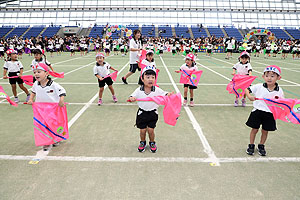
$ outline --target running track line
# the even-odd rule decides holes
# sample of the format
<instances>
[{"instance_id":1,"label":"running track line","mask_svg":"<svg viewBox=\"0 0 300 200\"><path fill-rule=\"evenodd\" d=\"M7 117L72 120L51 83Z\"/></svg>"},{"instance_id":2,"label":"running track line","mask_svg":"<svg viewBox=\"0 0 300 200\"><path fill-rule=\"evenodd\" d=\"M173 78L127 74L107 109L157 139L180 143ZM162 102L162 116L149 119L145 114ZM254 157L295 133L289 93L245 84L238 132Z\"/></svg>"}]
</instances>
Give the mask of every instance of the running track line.
<instances>
[{"instance_id":1,"label":"running track line","mask_svg":"<svg viewBox=\"0 0 300 200\"><path fill-rule=\"evenodd\" d=\"M119 163L142 162L146 162L167 163L210 163L213 165L210 158L185 157L99 157L69 156L47 156L42 160L52 161L75 162L112 162ZM300 163L300 157L251 157L230 157L218 158L218 163L285 163L289 162L294 163ZM35 156L13 155L0 155L0 160L16 160L18 161L23 160L27 160L29 161L35 159Z\"/></svg>"},{"instance_id":2,"label":"running track line","mask_svg":"<svg viewBox=\"0 0 300 200\"><path fill-rule=\"evenodd\" d=\"M296 85L296 86L300 86L300 84L292 81L290 81L282 78L279 80L283 81ZM222 60L217 58L213 58L213 59L218 60L225 63L232 65L233 65L235 64L225 61ZM255 62L266 66L270 66L267 64L257 62ZM260 74L262 74L264 73L254 70L253 71Z\"/></svg>"},{"instance_id":3,"label":"running track line","mask_svg":"<svg viewBox=\"0 0 300 200\"><path fill-rule=\"evenodd\" d=\"M56 63L52 63L51 65L55 66L55 65L63 63L68 61L75 60L83 57L76 57L78 58L74 58L66 60L61 61ZM29 70L23 71L23 74L28 72L33 71L31 69ZM3 78L0 78L1 81ZM89 57L88 55L87 57Z\"/></svg>"},{"instance_id":4,"label":"running track line","mask_svg":"<svg viewBox=\"0 0 300 200\"><path fill-rule=\"evenodd\" d=\"M197 133L197 134L199 137L204 148L204 152L208 155L209 158L208 158L212 166L220 166L219 160L216 156L210 145L207 140L203 133L203 132L199 124L195 118L189 107L185 106L184 107L184 108L193 126L193 127ZM181 93L180 92L177 86L174 81L174 80L165 63L161 56L160 59L165 69L174 88L177 93ZM183 98L181 94L182 100Z\"/></svg>"}]
</instances>

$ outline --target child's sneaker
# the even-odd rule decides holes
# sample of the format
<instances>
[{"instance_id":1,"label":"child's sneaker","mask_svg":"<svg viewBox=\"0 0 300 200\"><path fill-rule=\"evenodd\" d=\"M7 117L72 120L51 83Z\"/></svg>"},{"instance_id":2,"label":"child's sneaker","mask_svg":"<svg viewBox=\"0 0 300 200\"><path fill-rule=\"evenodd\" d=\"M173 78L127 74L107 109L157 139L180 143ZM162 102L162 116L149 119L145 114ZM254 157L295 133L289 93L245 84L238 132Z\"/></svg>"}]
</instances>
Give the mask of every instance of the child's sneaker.
<instances>
[{"instance_id":1,"label":"child's sneaker","mask_svg":"<svg viewBox=\"0 0 300 200\"><path fill-rule=\"evenodd\" d=\"M53 144L53 147L56 147L60 145L60 142L57 142Z\"/></svg>"},{"instance_id":2,"label":"child's sneaker","mask_svg":"<svg viewBox=\"0 0 300 200\"><path fill-rule=\"evenodd\" d=\"M51 145L44 145L43 147L43 151L49 151L51 149Z\"/></svg>"},{"instance_id":3,"label":"child's sneaker","mask_svg":"<svg viewBox=\"0 0 300 200\"><path fill-rule=\"evenodd\" d=\"M152 153L156 153L157 149L157 147L155 143L156 142L149 142L150 150Z\"/></svg>"},{"instance_id":4,"label":"child's sneaker","mask_svg":"<svg viewBox=\"0 0 300 200\"><path fill-rule=\"evenodd\" d=\"M18 97L15 97L14 99L15 103L19 103L19 101Z\"/></svg>"},{"instance_id":5,"label":"child's sneaker","mask_svg":"<svg viewBox=\"0 0 300 200\"><path fill-rule=\"evenodd\" d=\"M194 107L194 101L190 101L190 105L188 106L193 107Z\"/></svg>"},{"instance_id":6,"label":"child's sneaker","mask_svg":"<svg viewBox=\"0 0 300 200\"><path fill-rule=\"evenodd\" d=\"M146 147L146 141L140 141L140 146L139 144L138 151L140 152L144 152Z\"/></svg>"},{"instance_id":7,"label":"child's sneaker","mask_svg":"<svg viewBox=\"0 0 300 200\"><path fill-rule=\"evenodd\" d=\"M238 100L235 100L234 105L236 108L239 104Z\"/></svg>"},{"instance_id":8,"label":"child's sneaker","mask_svg":"<svg viewBox=\"0 0 300 200\"><path fill-rule=\"evenodd\" d=\"M116 103L118 101L115 95L112 96L114 102Z\"/></svg>"},{"instance_id":9,"label":"child's sneaker","mask_svg":"<svg viewBox=\"0 0 300 200\"><path fill-rule=\"evenodd\" d=\"M250 144L249 143L248 148L246 151L247 154L250 155L254 155L255 144Z\"/></svg>"},{"instance_id":10,"label":"child's sneaker","mask_svg":"<svg viewBox=\"0 0 300 200\"><path fill-rule=\"evenodd\" d=\"M266 156L266 152L263 144L258 144L258 146L257 150L259 155L262 156Z\"/></svg>"},{"instance_id":11,"label":"child's sneaker","mask_svg":"<svg viewBox=\"0 0 300 200\"><path fill-rule=\"evenodd\" d=\"M98 102L98 106L102 105L103 103L102 99L99 99Z\"/></svg>"},{"instance_id":12,"label":"child's sneaker","mask_svg":"<svg viewBox=\"0 0 300 200\"><path fill-rule=\"evenodd\" d=\"M26 102L28 102L30 97L30 94L28 94L26 98Z\"/></svg>"},{"instance_id":13,"label":"child's sneaker","mask_svg":"<svg viewBox=\"0 0 300 200\"><path fill-rule=\"evenodd\" d=\"M121 78L124 84L128 84L125 78L123 77Z\"/></svg>"},{"instance_id":14,"label":"child's sneaker","mask_svg":"<svg viewBox=\"0 0 300 200\"><path fill-rule=\"evenodd\" d=\"M187 104L187 100L184 100L183 105L184 106L188 105Z\"/></svg>"},{"instance_id":15,"label":"child's sneaker","mask_svg":"<svg viewBox=\"0 0 300 200\"><path fill-rule=\"evenodd\" d=\"M246 100L244 99L242 99L242 107L245 107L246 105Z\"/></svg>"}]
</instances>

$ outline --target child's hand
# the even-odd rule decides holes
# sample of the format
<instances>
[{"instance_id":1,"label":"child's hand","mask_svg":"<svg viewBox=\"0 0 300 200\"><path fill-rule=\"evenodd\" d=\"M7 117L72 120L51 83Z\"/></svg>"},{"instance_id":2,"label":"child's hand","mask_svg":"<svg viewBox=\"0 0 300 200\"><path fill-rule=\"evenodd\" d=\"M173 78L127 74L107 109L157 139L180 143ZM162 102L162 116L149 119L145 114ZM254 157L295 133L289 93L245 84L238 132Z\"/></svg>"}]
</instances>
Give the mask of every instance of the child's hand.
<instances>
[{"instance_id":1,"label":"child's hand","mask_svg":"<svg viewBox=\"0 0 300 200\"><path fill-rule=\"evenodd\" d=\"M131 102L135 102L136 100L136 98L134 97L129 97L129 101Z\"/></svg>"},{"instance_id":2,"label":"child's hand","mask_svg":"<svg viewBox=\"0 0 300 200\"><path fill-rule=\"evenodd\" d=\"M62 107L64 107L64 101L62 100L59 101L59 106Z\"/></svg>"},{"instance_id":3,"label":"child's hand","mask_svg":"<svg viewBox=\"0 0 300 200\"><path fill-rule=\"evenodd\" d=\"M103 79L105 78L102 77L98 78L100 81L105 80Z\"/></svg>"},{"instance_id":4,"label":"child's hand","mask_svg":"<svg viewBox=\"0 0 300 200\"><path fill-rule=\"evenodd\" d=\"M180 73L180 70L175 70L176 73Z\"/></svg>"},{"instance_id":5,"label":"child's hand","mask_svg":"<svg viewBox=\"0 0 300 200\"><path fill-rule=\"evenodd\" d=\"M170 92L172 93L168 93L167 96L170 96L174 94L174 92Z\"/></svg>"},{"instance_id":6,"label":"child's hand","mask_svg":"<svg viewBox=\"0 0 300 200\"><path fill-rule=\"evenodd\" d=\"M30 105L34 104L33 103L33 100L28 100L27 104Z\"/></svg>"},{"instance_id":7,"label":"child's hand","mask_svg":"<svg viewBox=\"0 0 300 200\"><path fill-rule=\"evenodd\" d=\"M8 79L8 76L5 75L4 77L3 75L3 79Z\"/></svg>"},{"instance_id":8,"label":"child's hand","mask_svg":"<svg viewBox=\"0 0 300 200\"><path fill-rule=\"evenodd\" d=\"M157 69L157 73L158 72L161 70Z\"/></svg>"},{"instance_id":9,"label":"child's hand","mask_svg":"<svg viewBox=\"0 0 300 200\"><path fill-rule=\"evenodd\" d=\"M256 100L254 96L249 96L251 97L248 97L250 101L255 101Z\"/></svg>"},{"instance_id":10,"label":"child's hand","mask_svg":"<svg viewBox=\"0 0 300 200\"><path fill-rule=\"evenodd\" d=\"M233 71L232 75L234 76L235 74Z\"/></svg>"},{"instance_id":11,"label":"child's hand","mask_svg":"<svg viewBox=\"0 0 300 200\"><path fill-rule=\"evenodd\" d=\"M22 74L17 75L19 76L20 79L22 76Z\"/></svg>"}]
</instances>

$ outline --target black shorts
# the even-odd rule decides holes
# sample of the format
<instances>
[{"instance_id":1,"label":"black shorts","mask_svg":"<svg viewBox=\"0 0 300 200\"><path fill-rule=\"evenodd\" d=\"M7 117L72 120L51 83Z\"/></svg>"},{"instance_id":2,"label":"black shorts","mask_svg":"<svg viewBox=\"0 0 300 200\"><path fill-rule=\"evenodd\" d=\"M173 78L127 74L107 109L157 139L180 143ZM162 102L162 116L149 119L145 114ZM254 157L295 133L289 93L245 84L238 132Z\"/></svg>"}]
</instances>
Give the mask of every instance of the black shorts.
<instances>
[{"instance_id":1,"label":"black shorts","mask_svg":"<svg viewBox=\"0 0 300 200\"><path fill-rule=\"evenodd\" d=\"M118 49L116 48L114 48L114 51L118 51Z\"/></svg>"},{"instance_id":2,"label":"black shorts","mask_svg":"<svg viewBox=\"0 0 300 200\"><path fill-rule=\"evenodd\" d=\"M290 52L288 50L284 50L283 49L282 53L286 54Z\"/></svg>"},{"instance_id":3,"label":"black shorts","mask_svg":"<svg viewBox=\"0 0 300 200\"><path fill-rule=\"evenodd\" d=\"M74 49L71 49L72 54L74 51L75 53Z\"/></svg>"},{"instance_id":4,"label":"black shorts","mask_svg":"<svg viewBox=\"0 0 300 200\"><path fill-rule=\"evenodd\" d=\"M163 50L159 50L159 53L162 54L163 54Z\"/></svg>"},{"instance_id":5,"label":"black shorts","mask_svg":"<svg viewBox=\"0 0 300 200\"><path fill-rule=\"evenodd\" d=\"M137 128L142 129L144 129L148 127L151 128L155 128L158 120L158 115L156 110L149 111L145 111L139 108L137 112L136 123Z\"/></svg>"},{"instance_id":6,"label":"black shorts","mask_svg":"<svg viewBox=\"0 0 300 200\"><path fill-rule=\"evenodd\" d=\"M178 47L176 47L176 51L180 51L180 48Z\"/></svg>"},{"instance_id":7,"label":"black shorts","mask_svg":"<svg viewBox=\"0 0 300 200\"><path fill-rule=\"evenodd\" d=\"M172 50L172 53L175 54L176 52L176 50Z\"/></svg>"},{"instance_id":8,"label":"black shorts","mask_svg":"<svg viewBox=\"0 0 300 200\"><path fill-rule=\"evenodd\" d=\"M194 52L197 53L198 53L198 49L195 49Z\"/></svg>"},{"instance_id":9,"label":"black shorts","mask_svg":"<svg viewBox=\"0 0 300 200\"><path fill-rule=\"evenodd\" d=\"M9 81L10 84L14 84L19 83L17 84L22 84L25 82L20 78L10 78ZM8 77L19 76L17 75L21 72L9 72L8 75Z\"/></svg>"},{"instance_id":10,"label":"black shorts","mask_svg":"<svg viewBox=\"0 0 300 200\"><path fill-rule=\"evenodd\" d=\"M211 53L213 51L211 49L207 49L207 53Z\"/></svg>"},{"instance_id":11,"label":"black shorts","mask_svg":"<svg viewBox=\"0 0 300 200\"><path fill-rule=\"evenodd\" d=\"M247 53L248 51L249 55L252 51L253 50L246 50Z\"/></svg>"},{"instance_id":12,"label":"black shorts","mask_svg":"<svg viewBox=\"0 0 300 200\"><path fill-rule=\"evenodd\" d=\"M137 72L136 71L137 68L139 72L140 71L142 70L139 68L137 63L135 64L130 64L130 68L129 71L133 73Z\"/></svg>"},{"instance_id":13,"label":"black shorts","mask_svg":"<svg viewBox=\"0 0 300 200\"><path fill-rule=\"evenodd\" d=\"M4 51L0 51L0 56L4 56Z\"/></svg>"},{"instance_id":14,"label":"black shorts","mask_svg":"<svg viewBox=\"0 0 300 200\"><path fill-rule=\"evenodd\" d=\"M105 49L105 53L110 53L110 50L109 49Z\"/></svg>"},{"instance_id":15,"label":"black shorts","mask_svg":"<svg viewBox=\"0 0 300 200\"><path fill-rule=\"evenodd\" d=\"M259 110L256 110L252 112L251 113L246 124L248 126L255 129L259 129L260 127L260 125L262 125L262 129L268 131L274 131L277 129L276 126L276 121L275 121L272 113Z\"/></svg>"},{"instance_id":16,"label":"black shorts","mask_svg":"<svg viewBox=\"0 0 300 200\"><path fill-rule=\"evenodd\" d=\"M190 85L188 84L184 84L184 88L187 87L190 89L197 89L197 86Z\"/></svg>"},{"instance_id":17,"label":"black shorts","mask_svg":"<svg viewBox=\"0 0 300 200\"><path fill-rule=\"evenodd\" d=\"M267 52L268 54L272 51L270 50L266 50L266 54Z\"/></svg>"},{"instance_id":18,"label":"black shorts","mask_svg":"<svg viewBox=\"0 0 300 200\"><path fill-rule=\"evenodd\" d=\"M101 81L98 79L99 86L100 88L105 86L105 83L109 86L113 84L113 82L111 78L112 77L109 77L105 78L105 79Z\"/></svg>"},{"instance_id":19,"label":"black shorts","mask_svg":"<svg viewBox=\"0 0 300 200\"><path fill-rule=\"evenodd\" d=\"M227 49L227 53L228 52L232 53L233 51L233 49Z\"/></svg>"},{"instance_id":20,"label":"black shorts","mask_svg":"<svg viewBox=\"0 0 300 200\"><path fill-rule=\"evenodd\" d=\"M124 53L124 49L119 50L123 53Z\"/></svg>"},{"instance_id":21,"label":"black shorts","mask_svg":"<svg viewBox=\"0 0 300 200\"><path fill-rule=\"evenodd\" d=\"M190 50L185 50L186 54L189 54L190 52Z\"/></svg>"}]
</instances>

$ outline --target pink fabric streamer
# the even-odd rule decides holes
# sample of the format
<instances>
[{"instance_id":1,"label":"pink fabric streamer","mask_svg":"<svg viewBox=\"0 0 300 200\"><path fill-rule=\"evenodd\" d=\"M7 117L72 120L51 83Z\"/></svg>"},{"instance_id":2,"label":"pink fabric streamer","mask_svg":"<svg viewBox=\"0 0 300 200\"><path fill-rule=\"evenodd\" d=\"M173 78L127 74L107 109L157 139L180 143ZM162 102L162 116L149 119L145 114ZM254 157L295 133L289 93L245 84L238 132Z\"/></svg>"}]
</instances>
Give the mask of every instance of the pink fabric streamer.
<instances>
[{"instance_id":1,"label":"pink fabric streamer","mask_svg":"<svg viewBox=\"0 0 300 200\"><path fill-rule=\"evenodd\" d=\"M38 102L34 102L32 106L33 110L33 118L35 142L36 146L50 145L60 141L65 140L69 138L68 124L67 111L66 106L62 107L59 106L58 103Z\"/></svg>"},{"instance_id":2,"label":"pink fabric streamer","mask_svg":"<svg viewBox=\"0 0 300 200\"><path fill-rule=\"evenodd\" d=\"M195 86L197 86L199 82L201 76L203 72L203 71L199 70L201 71L187 70L182 70L181 69L180 74L181 72L180 83L187 84Z\"/></svg>"},{"instance_id":3,"label":"pink fabric streamer","mask_svg":"<svg viewBox=\"0 0 300 200\"><path fill-rule=\"evenodd\" d=\"M156 77L154 85L155 86L159 87L157 84L157 80L159 71L160 70L156 68ZM142 74L143 69L147 66L141 63L140 64L141 70L141 76Z\"/></svg>"},{"instance_id":4,"label":"pink fabric streamer","mask_svg":"<svg viewBox=\"0 0 300 200\"><path fill-rule=\"evenodd\" d=\"M157 104L162 105L164 105L163 114L164 118L164 122L172 126L175 126L180 115L179 114L181 110L182 105L181 102L181 94L179 93L168 96L161 96L149 97L138 99L136 100L139 101L153 101Z\"/></svg>"},{"instance_id":5,"label":"pink fabric streamer","mask_svg":"<svg viewBox=\"0 0 300 200\"><path fill-rule=\"evenodd\" d=\"M118 71L114 71L116 72L111 73L108 75L104 77L104 79L110 77L111 77L113 81L116 81L118 73Z\"/></svg>"},{"instance_id":6,"label":"pink fabric streamer","mask_svg":"<svg viewBox=\"0 0 300 200\"><path fill-rule=\"evenodd\" d=\"M11 100L9 96L6 94L2 86L0 86L0 98L5 98L10 104L11 105L17 107L18 105L18 104Z\"/></svg>"},{"instance_id":7,"label":"pink fabric streamer","mask_svg":"<svg viewBox=\"0 0 300 200\"><path fill-rule=\"evenodd\" d=\"M49 74L54 77L60 78L64 78L64 72L59 73L54 71L49 70Z\"/></svg>"},{"instance_id":8,"label":"pink fabric streamer","mask_svg":"<svg viewBox=\"0 0 300 200\"><path fill-rule=\"evenodd\" d=\"M24 82L26 84L30 86L34 85L33 84L33 76L31 75L22 75L21 78ZM10 78L19 78L19 76L13 76L11 77L7 77Z\"/></svg>"},{"instance_id":9,"label":"pink fabric streamer","mask_svg":"<svg viewBox=\"0 0 300 200\"><path fill-rule=\"evenodd\" d=\"M144 48L141 53L140 60L139 61L141 64L142 60L146 59L146 54L147 52Z\"/></svg>"},{"instance_id":10,"label":"pink fabric streamer","mask_svg":"<svg viewBox=\"0 0 300 200\"><path fill-rule=\"evenodd\" d=\"M232 80L227 86L226 90L231 94L235 94L237 98L241 98L240 99L244 96L245 92L245 89L249 87L253 81L257 78L257 76L253 76L243 75L235 74Z\"/></svg>"},{"instance_id":11,"label":"pink fabric streamer","mask_svg":"<svg viewBox=\"0 0 300 200\"><path fill-rule=\"evenodd\" d=\"M275 120L278 119L279 119L286 122L290 122L296 124L300 124L300 100L296 99L286 99L282 98L276 99L260 98L256 98L256 100L263 100L267 105L270 110L273 114Z\"/></svg>"}]
</instances>

